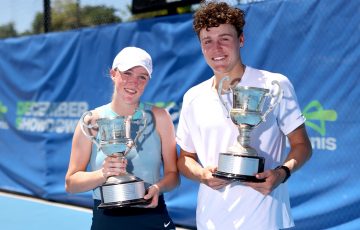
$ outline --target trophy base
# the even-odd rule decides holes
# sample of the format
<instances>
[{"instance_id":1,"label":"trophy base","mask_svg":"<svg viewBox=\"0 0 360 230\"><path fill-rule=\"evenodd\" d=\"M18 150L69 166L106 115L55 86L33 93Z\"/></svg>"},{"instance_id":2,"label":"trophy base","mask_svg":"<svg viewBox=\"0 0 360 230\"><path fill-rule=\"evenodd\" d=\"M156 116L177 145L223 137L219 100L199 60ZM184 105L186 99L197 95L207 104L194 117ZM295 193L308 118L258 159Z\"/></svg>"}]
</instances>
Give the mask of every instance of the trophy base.
<instances>
[{"instance_id":1,"label":"trophy base","mask_svg":"<svg viewBox=\"0 0 360 230\"><path fill-rule=\"evenodd\" d=\"M149 203L150 201L143 199L145 192L145 188L144 181L130 174L125 174L125 175L113 177L109 177L106 183L100 186L101 199L101 203L97 208L114 208L134 206L145 205Z\"/></svg>"},{"instance_id":2,"label":"trophy base","mask_svg":"<svg viewBox=\"0 0 360 230\"><path fill-rule=\"evenodd\" d=\"M265 180L263 179L259 179L254 176L242 175L238 174L226 173L218 171L217 171L211 175L213 175L215 177L222 179L237 181L248 182L254 182L258 183L265 182Z\"/></svg>"},{"instance_id":3,"label":"trophy base","mask_svg":"<svg viewBox=\"0 0 360 230\"><path fill-rule=\"evenodd\" d=\"M138 199L125 201L121 201L108 203L102 203L97 207L100 209L110 209L128 207L142 207L147 205L151 203L151 200L146 200L142 198L143 199Z\"/></svg>"},{"instance_id":4,"label":"trophy base","mask_svg":"<svg viewBox=\"0 0 360 230\"><path fill-rule=\"evenodd\" d=\"M260 180L255 177L255 173L259 173L264 171L265 158L258 156L253 156L240 154L228 153L220 153L219 158L217 171L212 176L216 177L229 180L234 180L254 182L264 182L263 178Z\"/></svg>"}]
</instances>

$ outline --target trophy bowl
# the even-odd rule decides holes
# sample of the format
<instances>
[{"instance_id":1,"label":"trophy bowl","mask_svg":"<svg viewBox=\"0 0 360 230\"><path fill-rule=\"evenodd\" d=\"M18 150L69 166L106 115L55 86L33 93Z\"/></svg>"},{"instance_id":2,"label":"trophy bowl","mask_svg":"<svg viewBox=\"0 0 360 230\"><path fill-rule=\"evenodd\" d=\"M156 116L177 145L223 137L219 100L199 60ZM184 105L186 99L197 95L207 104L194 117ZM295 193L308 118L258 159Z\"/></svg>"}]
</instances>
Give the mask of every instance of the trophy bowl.
<instances>
[{"instance_id":1,"label":"trophy bowl","mask_svg":"<svg viewBox=\"0 0 360 230\"><path fill-rule=\"evenodd\" d=\"M131 128L134 122L131 116L117 116L113 118L100 118L96 120L96 124L94 126L85 124L85 117L93 114L89 111L84 113L81 119L81 127L83 132L105 155L110 156L117 155L124 158L135 145L135 143L146 126L146 119L144 111L142 111L143 115L142 119L140 123L143 123L143 127L138 131L135 138L131 138ZM145 185L143 180L127 172L126 172L116 176L112 176L108 178L104 184L100 186L101 203L98 208L106 209L122 207L145 205L150 203L150 201L143 198L145 194ZM98 130L97 136L92 136L87 130L89 129L94 129Z\"/></svg>"},{"instance_id":2,"label":"trophy bowl","mask_svg":"<svg viewBox=\"0 0 360 230\"><path fill-rule=\"evenodd\" d=\"M239 133L236 143L232 146L228 147L227 152L219 154L217 171L212 175L215 177L231 180L235 180L255 182L264 182L264 179L257 179L254 175L264 171L265 158L258 155L257 151L252 147L250 145L250 137L251 131L264 121L268 113L272 111L275 106L279 103L282 97L281 85L276 81L271 82L277 86L275 93L271 94L269 89L245 86L230 85L230 90L233 94L233 103L231 108L227 107L221 96L222 88L222 84L224 80L229 80L229 76L220 80L218 91L219 98L229 114L233 124L237 126ZM266 99L273 99L270 104L267 110L263 114L263 109Z\"/></svg>"}]
</instances>

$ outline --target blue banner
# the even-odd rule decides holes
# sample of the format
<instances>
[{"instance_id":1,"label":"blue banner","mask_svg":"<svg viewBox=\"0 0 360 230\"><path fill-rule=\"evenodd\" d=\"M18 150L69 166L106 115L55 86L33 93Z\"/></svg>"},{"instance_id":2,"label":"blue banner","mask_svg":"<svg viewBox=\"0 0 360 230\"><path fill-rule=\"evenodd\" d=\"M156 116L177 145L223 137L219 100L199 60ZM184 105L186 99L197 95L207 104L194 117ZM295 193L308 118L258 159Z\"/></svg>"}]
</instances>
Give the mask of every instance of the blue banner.
<instances>
[{"instance_id":1,"label":"blue banner","mask_svg":"<svg viewBox=\"0 0 360 230\"><path fill-rule=\"evenodd\" d=\"M72 134L80 115L84 112L110 101L113 90L112 83L108 75L112 61L118 51L127 46L138 46L148 51L153 58L154 72L142 100L169 109L176 127L181 107L183 93L192 86L210 77L212 73L202 57L199 41L192 29L192 15L186 14L63 32L0 40L0 189L26 194L50 200L91 207L91 192L72 195L64 191L64 179L69 160ZM358 114L360 93L359 84L360 68L358 64L360 57L360 27L359 0L271 0L238 6L246 11L245 44L241 51L242 58L247 65L284 74L292 81L300 104L307 119L306 124L313 147L313 158L289 179L292 211L295 219L296 229L357 229L360 225L360 183L357 177L360 145L357 139L360 135ZM195 213L198 184L182 177L181 186L166 194L167 206L176 224L195 227Z\"/></svg>"}]
</instances>

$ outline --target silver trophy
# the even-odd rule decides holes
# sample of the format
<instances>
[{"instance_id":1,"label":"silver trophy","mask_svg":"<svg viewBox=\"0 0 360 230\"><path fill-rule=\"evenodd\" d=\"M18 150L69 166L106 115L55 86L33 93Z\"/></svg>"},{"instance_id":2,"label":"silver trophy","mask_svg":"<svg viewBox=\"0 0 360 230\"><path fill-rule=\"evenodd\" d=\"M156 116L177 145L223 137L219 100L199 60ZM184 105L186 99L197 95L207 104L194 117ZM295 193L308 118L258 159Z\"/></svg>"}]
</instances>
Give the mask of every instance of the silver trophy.
<instances>
[{"instance_id":1,"label":"silver trophy","mask_svg":"<svg viewBox=\"0 0 360 230\"><path fill-rule=\"evenodd\" d=\"M250 134L253 129L266 120L266 117L282 99L283 93L279 83L280 82L274 81L271 83L275 86L271 93L269 89L244 86L239 86L236 84L240 81L237 79L231 82L229 90L233 93L233 99L232 108L230 108L224 101L221 95L223 82L225 80L229 81L229 77L225 77L219 81L218 96L228 112L233 123L238 127L239 133L236 144L228 148L226 153L220 153L218 161L218 166L217 170L213 175L220 178L232 180L259 182L263 182L264 180L257 179L254 174L262 172L264 171L265 158L259 156L255 149L250 146ZM263 114L263 108L266 100L269 100L267 109Z\"/></svg>"},{"instance_id":2,"label":"silver trophy","mask_svg":"<svg viewBox=\"0 0 360 230\"><path fill-rule=\"evenodd\" d=\"M80 119L82 132L107 156L118 155L122 158L125 158L126 156L135 145L140 135L144 130L146 126L146 119L144 110L140 110L142 114L142 118L137 120L131 118L133 116L117 116L113 118L100 118L96 120L96 124L86 124L85 119L86 116L92 116L92 112L90 111L85 112ZM125 172L118 176L110 176L107 180L100 188L101 196L101 203L97 208L112 208L143 205L150 202L143 198L145 194L145 185L143 180L129 173ZM136 123L142 128L137 131L135 138L131 138L131 127ZM97 138L91 135L90 130L94 130L98 132Z\"/></svg>"}]
</instances>

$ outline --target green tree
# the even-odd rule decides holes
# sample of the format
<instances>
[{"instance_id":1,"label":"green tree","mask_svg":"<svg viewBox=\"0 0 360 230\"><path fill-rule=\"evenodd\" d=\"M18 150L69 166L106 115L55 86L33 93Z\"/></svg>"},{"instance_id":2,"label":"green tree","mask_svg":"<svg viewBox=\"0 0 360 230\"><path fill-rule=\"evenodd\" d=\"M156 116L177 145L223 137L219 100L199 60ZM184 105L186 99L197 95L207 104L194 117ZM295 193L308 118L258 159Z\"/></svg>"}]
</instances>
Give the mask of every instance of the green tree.
<instances>
[{"instance_id":1,"label":"green tree","mask_svg":"<svg viewBox=\"0 0 360 230\"><path fill-rule=\"evenodd\" d=\"M85 6L81 11L81 16L82 14L81 21L81 26L88 26L106 24L114 23L118 23L122 21L121 18L117 17L115 14L116 10L113 8L102 6Z\"/></svg>"},{"instance_id":2,"label":"green tree","mask_svg":"<svg viewBox=\"0 0 360 230\"><path fill-rule=\"evenodd\" d=\"M62 31L74 29L84 27L93 26L112 23L118 23L122 21L121 18L115 15L116 9L110 7L102 6L89 6L79 7L75 1L71 0L56 0L51 8L51 31ZM32 29L35 34L44 32L43 19L45 14L41 13L38 13L35 18L32 24Z\"/></svg>"},{"instance_id":3,"label":"green tree","mask_svg":"<svg viewBox=\"0 0 360 230\"><path fill-rule=\"evenodd\" d=\"M0 25L0 38L14 37L18 36L18 35L13 22L11 22L9 23L4 25Z\"/></svg>"},{"instance_id":4,"label":"green tree","mask_svg":"<svg viewBox=\"0 0 360 230\"><path fill-rule=\"evenodd\" d=\"M183 7L178 7L171 9L164 9L155 11L147 12L143 13L133 14L129 20L132 21L143 19L156 17L167 16L173 14L179 14L192 13L193 11L191 7L192 6L185 6ZM128 6L129 10L132 7Z\"/></svg>"}]
</instances>

